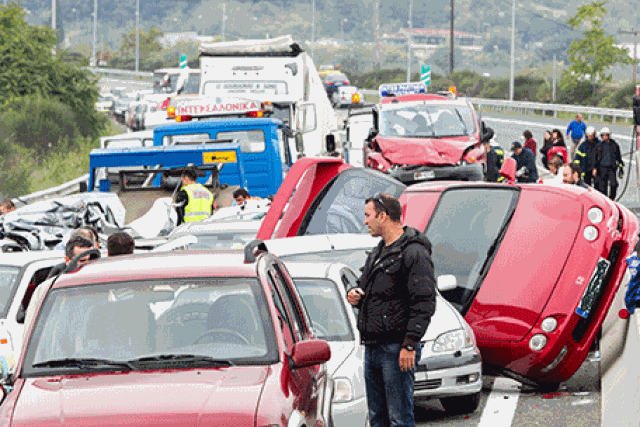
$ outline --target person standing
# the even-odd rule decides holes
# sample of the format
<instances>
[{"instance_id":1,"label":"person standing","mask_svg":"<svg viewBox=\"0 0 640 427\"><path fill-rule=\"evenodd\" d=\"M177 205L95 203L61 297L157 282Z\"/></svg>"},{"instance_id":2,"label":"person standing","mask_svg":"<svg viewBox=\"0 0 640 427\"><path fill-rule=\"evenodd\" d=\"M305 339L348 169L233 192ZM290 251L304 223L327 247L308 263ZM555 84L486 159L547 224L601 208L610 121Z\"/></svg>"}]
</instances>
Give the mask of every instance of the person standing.
<instances>
[{"instance_id":1,"label":"person standing","mask_svg":"<svg viewBox=\"0 0 640 427\"><path fill-rule=\"evenodd\" d=\"M537 154L537 144L535 140L534 141L532 133L530 130L526 130L523 132L524 142L524 148L529 148L533 153L535 157Z\"/></svg>"},{"instance_id":2,"label":"person standing","mask_svg":"<svg viewBox=\"0 0 640 427\"><path fill-rule=\"evenodd\" d=\"M504 161L504 152L502 148L498 146L492 146L488 140L484 140L483 143L486 155L486 175L485 179L489 182L500 182L504 180L500 173L501 168Z\"/></svg>"},{"instance_id":3,"label":"person standing","mask_svg":"<svg viewBox=\"0 0 640 427\"><path fill-rule=\"evenodd\" d=\"M616 199L618 185L617 174L622 178L624 171L624 165L622 160L620 148L617 142L610 138L610 131L608 127L604 127L600 132L601 142L597 151L596 166L597 171L595 188L612 200Z\"/></svg>"},{"instance_id":4,"label":"person standing","mask_svg":"<svg viewBox=\"0 0 640 427\"><path fill-rule=\"evenodd\" d=\"M517 182L522 183L536 183L538 180L538 173L534 154L530 149L524 148L519 141L514 141L512 144L511 151L513 152L512 156L516 161L516 171Z\"/></svg>"},{"instance_id":5,"label":"person standing","mask_svg":"<svg viewBox=\"0 0 640 427\"><path fill-rule=\"evenodd\" d=\"M548 162L549 167L549 171L554 175L552 178L544 179L541 183L556 185L563 183L563 169L564 161L562 157L558 155L554 155Z\"/></svg>"},{"instance_id":6,"label":"person standing","mask_svg":"<svg viewBox=\"0 0 640 427\"><path fill-rule=\"evenodd\" d=\"M348 302L359 309L358 327L365 350L364 375L370 427L414 427L413 399L415 367L421 356L420 342L426 331L436 308L436 283L431 255L431 244L423 232L401 224L401 206L398 200L388 195L379 194L366 200L365 211L365 222L371 236L383 238L368 256L357 286L347 292Z\"/></svg>"},{"instance_id":7,"label":"person standing","mask_svg":"<svg viewBox=\"0 0 640 427\"><path fill-rule=\"evenodd\" d=\"M543 144L540 150L541 156L541 162L545 168L549 169L548 162L548 158L547 154L549 149L553 146L554 141L550 130L545 130Z\"/></svg>"},{"instance_id":8,"label":"person standing","mask_svg":"<svg viewBox=\"0 0 640 427\"><path fill-rule=\"evenodd\" d=\"M197 183L197 175L194 169L188 168L182 172L181 178L183 186L176 196L176 209L178 217L177 225L181 225L184 222L197 222L207 218L211 215L214 209L214 198L212 193L205 187L201 184Z\"/></svg>"},{"instance_id":9,"label":"person standing","mask_svg":"<svg viewBox=\"0 0 640 427\"><path fill-rule=\"evenodd\" d=\"M568 138L570 137L573 143L571 147L571 158L573 158L577 147L578 147L583 137L586 130L586 125L583 121L581 114L577 114L576 119L572 121L568 125L566 134Z\"/></svg>"},{"instance_id":10,"label":"person standing","mask_svg":"<svg viewBox=\"0 0 640 427\"><path fill-rule=\"evenodd\" d=\"M574 163L578 163L580 165L582 172L582 177L584 182L591 187L597 174L597 170L596 168L600 142L596 136L596 132L594 127L589 126L586 131L586 138L578 148L575 153Z\"/></svg>"}]
</instances>

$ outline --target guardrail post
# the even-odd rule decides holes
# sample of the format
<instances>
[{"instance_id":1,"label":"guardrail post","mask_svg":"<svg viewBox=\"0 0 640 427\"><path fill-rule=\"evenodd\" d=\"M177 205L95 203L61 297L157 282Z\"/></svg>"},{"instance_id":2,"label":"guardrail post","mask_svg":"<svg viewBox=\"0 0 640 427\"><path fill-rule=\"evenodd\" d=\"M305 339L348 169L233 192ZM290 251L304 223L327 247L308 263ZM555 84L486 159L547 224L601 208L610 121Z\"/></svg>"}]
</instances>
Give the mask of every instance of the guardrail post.
<instances>
[{"instance_id":1,"label":"guardrail post","mask_svg":"<svg viewBox=\"0 0 640 427\"><path fill-rule=\"evenodd\" d=\"M615 113L612 117L612 124L615 124L616 122L616 117Z\"/></svg>"}]
</instances>

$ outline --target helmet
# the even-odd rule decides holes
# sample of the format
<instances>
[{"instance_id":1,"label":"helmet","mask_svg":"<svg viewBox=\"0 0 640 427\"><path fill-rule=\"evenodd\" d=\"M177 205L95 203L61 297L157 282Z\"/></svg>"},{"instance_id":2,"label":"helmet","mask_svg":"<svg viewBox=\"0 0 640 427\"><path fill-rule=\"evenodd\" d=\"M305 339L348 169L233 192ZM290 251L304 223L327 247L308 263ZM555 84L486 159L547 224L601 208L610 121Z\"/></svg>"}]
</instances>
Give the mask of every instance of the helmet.
<instances>
[{"instance_id":1,"label":"helmet","mask_svg":"<svg viewBox=\"0 0 640 427\"><path fill-rule=\"evenodd\" d=\"M586 135L595 135L596 132L594 127L592 126L590 126L586 128Z\"/></svg>"},{"instance_id":2,"label":"helmet","mask_svg":"<svg viewBox=\"0 0 640 427\"><path fill-rule=\"evenodd\" d=\"M601 135L604 134L610 135L610 131L608 127L605 127L601 129L600 133Z\"/></svg>"}]
</instances>

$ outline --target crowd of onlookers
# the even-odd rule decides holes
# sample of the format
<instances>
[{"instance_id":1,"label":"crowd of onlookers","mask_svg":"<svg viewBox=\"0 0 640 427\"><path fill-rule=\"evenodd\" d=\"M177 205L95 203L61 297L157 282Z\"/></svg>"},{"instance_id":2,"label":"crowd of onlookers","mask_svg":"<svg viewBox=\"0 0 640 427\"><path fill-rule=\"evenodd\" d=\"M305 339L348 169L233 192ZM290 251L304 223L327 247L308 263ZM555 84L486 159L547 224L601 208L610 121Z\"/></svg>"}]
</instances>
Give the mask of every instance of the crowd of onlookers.
<instances>
[{"instance_id":1,"label":"crowd of onlookers","mask_svg":"<svg viewBox=\"0 0 640 427\"><path fill-rule=\"evenodd\" d=\"M538 146L530 130L524 130L523 135L524 144L515 140L511 145L512 157L516 162L516 182L527 183L575 184L584 187L593 187L611 199L616 200L618 185L618 177L622 178L624 170L620 147L612 137L608 127L603 127L599 133L592 127L585 124L579 113L574 121L570 123L566 131L567 143L560 129L546 130L539 150L541 166L552 174L553 178L540 179L536 159ZM504 160L504 150L485 141L485 150L487 154L487 180L497 182L504 180L499 171Z\"/></svg>"}]
</instances>

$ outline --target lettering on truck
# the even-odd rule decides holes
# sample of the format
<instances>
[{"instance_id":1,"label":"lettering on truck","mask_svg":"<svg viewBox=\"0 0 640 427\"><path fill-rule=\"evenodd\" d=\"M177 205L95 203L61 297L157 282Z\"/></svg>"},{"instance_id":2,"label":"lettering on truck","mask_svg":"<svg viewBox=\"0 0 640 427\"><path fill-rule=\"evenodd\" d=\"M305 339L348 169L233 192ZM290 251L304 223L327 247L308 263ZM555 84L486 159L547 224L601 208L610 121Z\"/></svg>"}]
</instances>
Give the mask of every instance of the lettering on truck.
<instances>
[{"instance_id":1,"label":"lettering on truck","mask_svg":"<svg viewBox=\"0 0 640 427\"><path fill-rule=\"evenodd\" d=\"M176 108L176 115L194 115L210 113L224 113L243 112L259 110L260 106L254 101L247 101L249 102L229 103L224 104L222 103L212 104L208 103L204 104L178 105Z\"/></svg>"}]
</instances>

